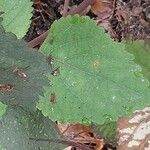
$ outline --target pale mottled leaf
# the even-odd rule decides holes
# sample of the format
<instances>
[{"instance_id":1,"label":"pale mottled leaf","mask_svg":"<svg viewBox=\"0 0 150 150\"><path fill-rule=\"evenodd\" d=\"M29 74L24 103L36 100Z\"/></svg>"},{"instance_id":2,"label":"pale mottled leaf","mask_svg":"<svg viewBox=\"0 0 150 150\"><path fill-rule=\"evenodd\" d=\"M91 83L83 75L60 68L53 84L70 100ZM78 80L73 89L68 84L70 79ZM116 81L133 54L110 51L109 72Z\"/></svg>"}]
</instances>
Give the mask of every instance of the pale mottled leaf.
<instances>
[{"instance_id":1,"label":"pale mottled leaf","mask_svg":"<svg viewBox=\"0 0 150 150\"><path fill-rule=\"evenodd\" d=\"M142 110L139 110L135 111L131 117L127 118L124 117L119 119L118 124L118 133L117 138L119 139L118 142L118 149L116 150L149 150L150 148L150 107L146 107Z\"/></svg>"}]
</instances>

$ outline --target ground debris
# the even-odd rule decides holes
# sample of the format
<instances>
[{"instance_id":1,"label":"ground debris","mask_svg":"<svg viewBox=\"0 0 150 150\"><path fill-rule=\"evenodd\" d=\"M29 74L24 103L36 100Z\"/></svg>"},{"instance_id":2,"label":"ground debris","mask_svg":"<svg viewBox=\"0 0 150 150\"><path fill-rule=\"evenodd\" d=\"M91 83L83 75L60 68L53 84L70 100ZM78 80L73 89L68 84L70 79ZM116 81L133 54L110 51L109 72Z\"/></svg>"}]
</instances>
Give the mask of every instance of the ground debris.
<instances>
[{"instance_id":1,"label":"ground debris","mask_svg":"<svg viewBox=\"0 0 150 150\"><path fill-rule=\"evenodd\" d=\"M116 9L114 15L111 20L113 28L121 39L128 38L133 40L140 39L149 39L150 37L150 1L148 0L117 0L116 3Z\"/></svg>"},{"instance_id":2,"label":"ground debris","mask_svg":"<svg viewBox=\"0 0 150 150\"><path fill-rule=\"evenodd\" d=\"M96 136L89 127L81 124L58 124L58 127L60 131L69 141L73 141L79 143L88 145L91 150L93 149L94 150L102 150L103 146L104 146L104 142L103 139L98 139ZM76 148L75 150L80 150ZM74 147L70 147L70 149L72 148Z\"/></svg>"},{"instance_id":3,"label":"ground debris","mask_svg":"<svg viewBox=\"0 0 150 150\"><path fill-rule=\"evenodd\" d=\"M130 118L125 117L121 118L120 119L118 122L118 149L116 150L150 150L150 107L146 107L142 110L136 110Z\"/></svg>"},{"instance_id":4,"label":"ground debris","mask_svg":"<svg viewBox=\"0 0 150 150\"><path fill-rule=\"evenodd\" d=\"M24 38L27 42L32 40L33 39L37 37L49 29L52 23L56 20L62 16L58 10L59 6L63 4L63 0L56 1L54 0L33 0L33 5L34 11L33 9L33 14L32 19L31 17L32 22L31 24L28 32Z\"/></svg>"}]
</instances>

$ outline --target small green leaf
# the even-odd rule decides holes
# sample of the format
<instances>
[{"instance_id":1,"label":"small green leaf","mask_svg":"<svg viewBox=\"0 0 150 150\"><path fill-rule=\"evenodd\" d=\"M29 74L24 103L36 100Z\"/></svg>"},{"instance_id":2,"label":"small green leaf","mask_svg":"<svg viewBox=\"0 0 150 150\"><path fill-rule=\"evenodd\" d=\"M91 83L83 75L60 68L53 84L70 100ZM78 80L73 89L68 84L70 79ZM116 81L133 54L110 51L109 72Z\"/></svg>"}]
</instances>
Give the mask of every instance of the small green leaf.
<instances>
[{"instance_id":1,"label":"small green leaf","mask_svg":"<svg viewBox=\"0 0 150 150\"><path fill-rule=\"evenodd\" d=\"M15 34L18 38L22 38L25 34L27 31L29 27L31 22L30 17L31 19L32 15L33 7L32 9L33 2L30 1L32 0L9 0L11 1L5 0L1 0L0 3L0 12L4 12L4 14L2 14L3 21L2 24L7 32L11 32Z\"/></svg>"},{"instance_id":2,"label":"small green leaf","mask_svg":"<svg viewBox=\"0 0 150 150\"><path fill-rule=\"evenodd\" d=\"M39 98L39 95L43 95L44 90L43 86L48 86L49 84L48 77L47 79L46 74L50 69L50 67L49 67L45 57L40 53L35 50L31 49L29 49L25 43L21 40L17 40L16 36L12 34L2 32L0 35L0 46L1 44L0 51L0 99L4 104L11 105L18 105L24 107L27 111L28 109L33 110L37 109L35 108L36 104Z\"/></svg>"},{"instance_id":3,"label":"small green leaf","mask_svg":"<svg viewBox=\"0 0 150 150\"><path fill-rule=\"evenodd\" d=\"M110 142L113 146L117 144L116 133L117 125L115 121L109 121L105 122L105 123L101 125L97 124L93 124L92 122L91 128L94 132L95 134L96 132L97 137L102 138L106 141L105 142L110 144Z\"/></svg>"},{"instance_id":4,"label":"small green leaf","mask_svg":"<svg viewBox=\"0 0 150 150\"><path fill-rule=\"evenodd\" d=\"M27 112L20 108L16 107L9 107L5 115L4 114L2 118L0 121L0 145L4 148L8 150L57 150L61 150L65 147L63 145L56 143L52 143L45 141L38 141L38 139L62 139L62 138L57 129L55 123L54 123L50 120L42 115L40 111L35 112L37 113L31 114L27 113ZM37 139L37 141L31 140L31 138L33 138Z\"/></svg>"},{"instance_id":5,"label":"small green leaf","mask_svg":"<svg viewBox=\"0 0 150 150\"><path fill-rule=\"evenodd\" d=\"M0 146L0 150L5 150L1 145Z\"/></svg>"},{"instance_id":6,"label":"small green leaf","mask_svg":"<svg viewBox=\"0 0 150 150\"><path fill-rule=\"evenodd\" d=\"M147 46L143 40L137 40L135 41L127 41L126 44L126 51L130 52L131 53L135 56L135 60L134 61L142 67L142 72L145 77L150 81L150 47L147 43Z\"/></svg>"},{"instance_id":7,"label":"small green leaf","mask_svg":"<svg viewBox=\"0 0 150 150\"><path fill-rule=\"evenodd\" d=\"M0 103L0 117L1 117L5 114L7 106L8 105L6 105L1 102Z\"/></svg>"},{"instance_id":8,"label":"small green leaf","mask_svg":"<svg viewBox=\"0 0 150 150\"><path fill-rule=\"evenodd\" d=\"M52 87L45 89L47 90L43 98L41 98L38 108L42 111L45 116L49 116L53 120L58 120L64 122L83 122L85 119L102 125L106 119L116 120L121 116L131 114L132 111L150 104L150 97L149 82L140 74L141 68L133 62L134 56L124 50L125 48L124 44L114 42L104 31L104 30L97 26L95 22L88 17L82 16L83 17L75 16L68 16L57 21L52 25L47 38L41 48L42 52L47 55L52 55L51 66L53 70L52 75L49 75ZM55 100L55 102L51 101Z\"/></svg>"}]
</instances>

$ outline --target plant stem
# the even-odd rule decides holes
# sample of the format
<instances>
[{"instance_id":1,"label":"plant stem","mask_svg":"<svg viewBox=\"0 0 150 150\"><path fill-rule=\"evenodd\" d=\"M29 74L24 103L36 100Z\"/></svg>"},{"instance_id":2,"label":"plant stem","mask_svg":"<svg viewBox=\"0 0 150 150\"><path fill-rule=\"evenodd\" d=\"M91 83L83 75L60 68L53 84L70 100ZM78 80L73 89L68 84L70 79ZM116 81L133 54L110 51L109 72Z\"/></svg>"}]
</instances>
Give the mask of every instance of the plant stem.
<instances>
[{"instance_id":1,"label":"plant stem","mask_svg":"<svg viewBox=\"0 0 150 150\"><path fill-rule=\"evenodd\" d=\"M64 4L63 17L67 16L69 4L69 0L65 0Z\"/></svg>"},{"instance_id":2,"label":"plant stem","mask_svg":"<svg viewBox=\"0 0 150 150\"><path fill-rule=\"evenodd\" d=\"M36 38L32 40L29 42L28 43L28 47L33 48L40 44L44 41L48 34L48 30Z\"/></svg>"},{"instance_id":3,"label":"plant stem","mask_svg":"<svg viewBox=\"0 0 150 150\"><path fill-rule=\"evenodd\" d=\"M79 14L83 12L86 8L94 2L93 0L84 0L83 2L78 5L78 6L71 9L66 15L70 15Z\"/></svg>"},{"instance_id":4,"label":"plant stem","mask_svg":"<svg viewBox=\"0 0 150 150\"><path fill-rule=\"evenodd\" d=\"M39 141L46 141L51 142L64 144L69 146L78 147L79 149L86 150L93 150L86 145L71 141L69 141L58 139L39 139L33 138L29 138L30 140Z\"/></svg>"}]
</instances>

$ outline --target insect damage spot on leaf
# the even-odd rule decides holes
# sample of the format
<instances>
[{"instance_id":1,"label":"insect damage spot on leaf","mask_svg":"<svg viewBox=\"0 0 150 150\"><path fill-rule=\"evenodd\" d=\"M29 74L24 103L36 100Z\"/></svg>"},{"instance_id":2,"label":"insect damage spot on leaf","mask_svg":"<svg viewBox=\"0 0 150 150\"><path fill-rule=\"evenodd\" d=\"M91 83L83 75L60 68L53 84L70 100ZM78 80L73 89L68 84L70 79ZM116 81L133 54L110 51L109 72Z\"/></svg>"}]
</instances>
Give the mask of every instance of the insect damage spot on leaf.
<instances>
[{"instance_id":1,"label":"insect damage spot on leaf","mask_svg":"<svg viewBox=\"0 0 150 150\"><path fill-rule=\"evenodd\" d=\"M49 43L52 44L53 44L54 38L52 37L49 38Z\"/></svg>"},{"instance_id":2,"label":"insect damage spot on leaf","mask_svg":"<svg viewBox=\"0 0 150 150\"><path fill-rule=\"evenodd\" d=\"M53 60L52 55L49 55L47 58L48 64L51 65L53 64L54 58Z\"/></svg>"},{"instance_id":3,"label":"insect damage spot on leaf","mask_svg":"<svg viewBox=\"0 0 150 150\"><path fill-rule=\"evenodd\" d=\"M57 68L53 70L51 74L54 76L56 76L60 74L60 70L61 69Z\"/></svg>"},{"instance_id":4,"label":"insect damage spot on leaf","mask_svg":"<svg viewBox=\"0 0 150 150\"><path fill-rule=\"evenodd\" d=\"M93 63L94 70L95 69L99 69L100 67L100 62L97 58Z\"/></svg>"},{"instance_id":5,"label":"insect damage spot on leaf","mask_svg":"<svg viewBox=\"0 0 150 150\"><path fill-rule=\"evenodd\" d=\"M22 70L17 67L13 70L13 74L14 73L19 77L24 80L27 80L27 76Z\"/></svg>"},{"instance_id":6,"label":"insect damage spot on leaf","mask_svg":"<svg viewBox=\"0 0 150 150\"><path fill-rule=\"evenodd\" d=\"M56 97L55 93L51 93L50 103L51 102L53 104L57 103L56 102Z\"/></svg>"},{"instance_id":7,"label":"insect damage spot on leaf","mask_svg":"<svg viewBox=\"0 0 150 150\"><path fill-rule=\"evenodd\" d=\"M14 85L8 84L0 84L0 91L3 92L12 92L14 89Z\"/></svg>"}]
</instances>

